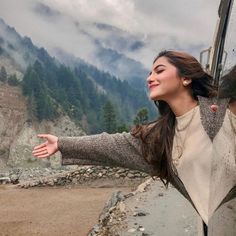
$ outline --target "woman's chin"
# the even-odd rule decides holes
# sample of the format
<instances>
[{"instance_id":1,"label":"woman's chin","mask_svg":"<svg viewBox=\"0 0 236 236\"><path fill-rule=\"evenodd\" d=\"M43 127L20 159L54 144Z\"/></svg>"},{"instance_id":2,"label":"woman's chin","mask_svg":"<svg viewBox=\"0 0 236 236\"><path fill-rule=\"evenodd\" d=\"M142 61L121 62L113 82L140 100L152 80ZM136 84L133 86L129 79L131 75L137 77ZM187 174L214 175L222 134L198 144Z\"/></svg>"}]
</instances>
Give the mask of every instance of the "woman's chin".
<instances>
[{"instance_id":1,"label":"woman's chin","mask_svg":"<svg viewBox=\"0 0 236 236\"><path fill-rule=\"evenodd\" d=\"M149 95L149 99L154 101L161 100L161 97L156 95Z\"/></svg>"}]
</instances>

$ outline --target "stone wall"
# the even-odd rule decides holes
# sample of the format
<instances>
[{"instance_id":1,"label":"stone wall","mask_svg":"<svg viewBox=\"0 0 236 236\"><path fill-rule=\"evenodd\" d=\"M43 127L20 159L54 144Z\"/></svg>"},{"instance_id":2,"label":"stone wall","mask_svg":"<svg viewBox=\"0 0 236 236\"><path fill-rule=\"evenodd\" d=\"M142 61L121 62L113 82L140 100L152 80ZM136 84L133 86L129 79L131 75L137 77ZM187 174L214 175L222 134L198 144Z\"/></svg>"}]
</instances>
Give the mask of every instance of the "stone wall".
<instances>
[{"instance_id":1,"label":"stone wall","mask_svg":"<svg viewBox=\"0 0 236 236\"><path fill-rule=\"evenodd\" d=\"M47 175L36 176L30 175L30 178L26 179L19 179L18 186L23 188L49 186L56 186L81 185L101 187L127 186L136 186L144 181L148 176L147 174L138 171L115 167L116 168L97 166L79 166L75 170L67 171L63 171L60 173L53 174L47 173Z\"/></svg>"}]
</instances>

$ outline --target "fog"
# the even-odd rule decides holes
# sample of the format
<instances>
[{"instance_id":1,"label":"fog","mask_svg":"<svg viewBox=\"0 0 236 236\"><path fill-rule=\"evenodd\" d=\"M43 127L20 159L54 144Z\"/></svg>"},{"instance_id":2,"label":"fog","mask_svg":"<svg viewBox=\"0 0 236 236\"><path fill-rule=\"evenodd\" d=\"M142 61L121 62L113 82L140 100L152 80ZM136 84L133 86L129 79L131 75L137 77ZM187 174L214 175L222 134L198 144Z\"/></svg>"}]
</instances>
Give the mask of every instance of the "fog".
<instances>
[{"instance_id":1,"label":"fog","mask_svg":"<svg viewBox=\"0 0 236 236\"><path fill-rule=\"evenodd\" d=\"M29 36L36 45L40 47L45 47L49 52L53 53L53 48L58 47L95 65L99 63L96 53L101 47L112 49L129 57L139 61L149 68L157 52L163 49L174 49L187 51L198 57L200 50L207 48L212 44L215 27L216 23L219 0L202 0L194 1L184 0L174 1L168 0L164 1L148 0L150 1L134 0L98 0L94 1L90 0L43 0L39 1L35 0L1 0L0 13L0 17L4 19L7 24L14 27L23 36ZM139 45L134 48L133 45Z\"/></svg>"}]
</instances>

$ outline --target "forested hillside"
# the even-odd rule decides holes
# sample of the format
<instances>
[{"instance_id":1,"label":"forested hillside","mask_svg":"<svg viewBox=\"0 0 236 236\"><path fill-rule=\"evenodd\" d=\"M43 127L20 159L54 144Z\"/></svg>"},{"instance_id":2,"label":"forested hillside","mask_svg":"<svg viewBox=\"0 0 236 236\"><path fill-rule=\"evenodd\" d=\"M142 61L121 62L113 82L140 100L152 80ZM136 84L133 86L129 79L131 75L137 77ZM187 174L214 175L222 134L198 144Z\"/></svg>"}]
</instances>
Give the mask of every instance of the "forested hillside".
<instances>
[{"instance_id":1,"label":"forested hillside","mask_svg":"<svg viewBox=\"0 0 236 236\"><path fill-rule=\"evenodd\" d=\"M155 108L148 99L144 89L134 89L127 81L123 81L107 73L100 71L95 67L84 62L76 65L66 65L62 64L55 58L51 57L45 49L36 47L32 42L30 38L20 36L15 29L8 26L1 20L0 56L1 66L2 74L6 74L3 78L3 83L5 77L9 84L16 86L21 86L23 95L27 97L29 113L33 119L44 120L52 120L61 115L67 115L77 123L82 126L87 133L97 133L103 131L114 132L126 130L133 124L133 120L137 120L136 116L140 109L147 109L145 120L155 117ZM17 74L14 74L14 69L23 74L22 78L18 78Z\"/></svg>"}]
</instances>

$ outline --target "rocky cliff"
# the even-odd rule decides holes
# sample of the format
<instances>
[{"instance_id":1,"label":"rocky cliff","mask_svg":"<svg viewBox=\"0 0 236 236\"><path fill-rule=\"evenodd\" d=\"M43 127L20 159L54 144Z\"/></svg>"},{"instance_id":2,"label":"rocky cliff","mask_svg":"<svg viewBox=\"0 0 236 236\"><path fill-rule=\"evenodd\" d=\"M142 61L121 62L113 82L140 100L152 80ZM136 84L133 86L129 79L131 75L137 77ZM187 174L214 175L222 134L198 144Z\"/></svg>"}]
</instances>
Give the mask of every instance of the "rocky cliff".
<instances>
[{"instance_id":1,"label":"rocky cliff","mask_svg":"<svg viewBox=\"0 0 236 236\"><path fill-rule=\"evenodd\" d=\"M14 87L1 83L0 84L0 116L1 120L0 127L0 169L6 168L17 167L54 166L58 167L60 164L60 156L58 155L49 159L38 160L31 155L33 146L38 144L43 140L38 140L37 135L39 133L51 133L60 136L60 135L67 136L74 136L85 135L81 128L77 126L67 116L60 117L53 122L47 121L38 122L31 119L27 111L27 100L22 96L20 87Z\"/></svg>"}]
</instances>

